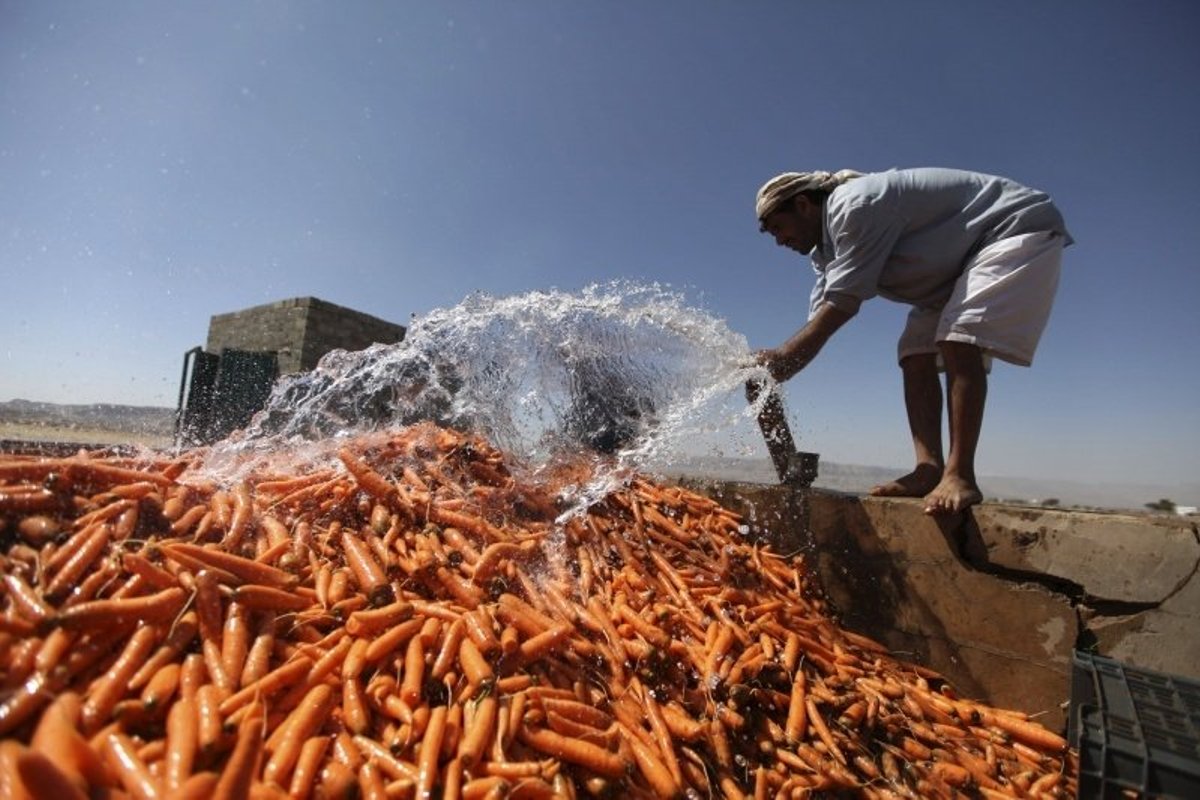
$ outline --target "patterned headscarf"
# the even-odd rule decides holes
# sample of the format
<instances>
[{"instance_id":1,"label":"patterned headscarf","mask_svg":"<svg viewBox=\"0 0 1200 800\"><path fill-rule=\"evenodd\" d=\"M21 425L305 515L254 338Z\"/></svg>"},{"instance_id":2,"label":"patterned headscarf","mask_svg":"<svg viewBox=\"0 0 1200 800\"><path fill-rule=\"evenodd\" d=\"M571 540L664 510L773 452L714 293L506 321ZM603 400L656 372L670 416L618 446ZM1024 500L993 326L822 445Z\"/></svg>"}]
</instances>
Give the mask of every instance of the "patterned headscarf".
<instances>
[{"instance_id":1,"label":"patterned headscarf","mask_svg":"<svg viewBox=\"0 0 1200 800\"><path fill-rule=\"evenodd\" d=\"M782 203L803 192L814 190L829 192L849 180L860 176L862 173L853 170L845 169L834 173L823 171L783 173L767 181L758 191L756 198L756 215L760 222L779 207Z\"/></svg>"}]
</instances>

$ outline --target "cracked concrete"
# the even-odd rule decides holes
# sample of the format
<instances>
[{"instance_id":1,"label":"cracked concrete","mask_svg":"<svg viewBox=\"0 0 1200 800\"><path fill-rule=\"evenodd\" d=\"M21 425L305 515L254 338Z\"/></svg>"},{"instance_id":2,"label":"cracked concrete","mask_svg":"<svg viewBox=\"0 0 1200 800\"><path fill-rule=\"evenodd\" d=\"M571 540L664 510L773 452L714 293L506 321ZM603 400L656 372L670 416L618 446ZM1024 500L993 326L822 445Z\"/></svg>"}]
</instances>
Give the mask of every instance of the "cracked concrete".
<instances>
[{"instance_id":1,"label":"cracked concrete","mask_svg":"<svg viewBox=\"0 0 1200 800\"><path fill-rule=\"evenodd\" d=\"M1036 714L1050 728L1065 728L1073 650L1086 648L1142 668L1200 679L1200 539L1195 525L1187 519L1146 515L1110 514L986 504L944 521L923 514L919 500L851 496L819 491L802 493L788 487L741 484L710 484L697 486L748 518L761 535L783 550L804 549L826 595L845 626L879 640L900 656L939 670L963 695Z\"/></svg>"}]
</instances>

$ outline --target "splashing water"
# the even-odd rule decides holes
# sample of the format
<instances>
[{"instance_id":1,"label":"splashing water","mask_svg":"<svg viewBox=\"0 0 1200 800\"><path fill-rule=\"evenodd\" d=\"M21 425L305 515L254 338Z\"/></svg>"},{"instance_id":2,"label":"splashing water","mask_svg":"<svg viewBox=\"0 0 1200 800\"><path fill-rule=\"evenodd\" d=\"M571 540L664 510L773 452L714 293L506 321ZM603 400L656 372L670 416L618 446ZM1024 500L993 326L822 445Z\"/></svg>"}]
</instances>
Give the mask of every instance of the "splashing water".
<instances>
[{"instance_id":1,"label":"splashing water","mask_svg":"<svg viewBox=\"0 0 1200 800\"><path fill-rule=\"evenodd\" d=\"M214 447L208 463L266 453L281 443L320 442L426 420L477 433L507 452L531 477L567 453L588 453L600 468L588 486L576 487L581 503L600 496L628 470L662 471L698 455L745 454L763 446L752 422L759 408L747 406L740 390L748 379L769 380L764 369L753 365L746 340L712 315L686 305L682 296L660 286L615 282L570 293L552 290L505 297L475 294L452 308L436 310L413 321L404 342L354 352L334 351L325 356L314 370L279 379L266 405L245 431ZM697 452L708 441L708 453Z\"/></svg>"}]
</instances>

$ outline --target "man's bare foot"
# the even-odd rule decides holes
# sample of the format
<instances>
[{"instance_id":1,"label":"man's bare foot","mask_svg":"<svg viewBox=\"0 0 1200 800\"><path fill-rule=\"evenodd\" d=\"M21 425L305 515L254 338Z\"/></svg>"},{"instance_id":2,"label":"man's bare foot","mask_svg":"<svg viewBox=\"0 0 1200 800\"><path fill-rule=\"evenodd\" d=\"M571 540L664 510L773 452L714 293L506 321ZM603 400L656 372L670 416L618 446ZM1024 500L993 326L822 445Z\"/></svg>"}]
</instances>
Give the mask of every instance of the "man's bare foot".
<instances>
[{"instance_id":1,"label":"man's bare foot","mask_svg":"<svg viewBox=\"0 0 1200 800\"><path fill-rule=\"evenodd\" d=\"M899 497L923 497L933 490L938 484L942 476L942 467L932 464L919 464L912 472L893 481L875 486L868 491L871 496Z\"/></svg>"},{"instance_id":2,"label":"man's bare foot","mask_svg":"<svg viewBox=\"0 0 1200 800\"><path fill-rule=\"evenodd\" d=\"M982 501L982 494L974 483L955 475L945 475L934 489L925 496L924 513L932 515L939 515L956 513Z\"/></svg>"}]
</instances>

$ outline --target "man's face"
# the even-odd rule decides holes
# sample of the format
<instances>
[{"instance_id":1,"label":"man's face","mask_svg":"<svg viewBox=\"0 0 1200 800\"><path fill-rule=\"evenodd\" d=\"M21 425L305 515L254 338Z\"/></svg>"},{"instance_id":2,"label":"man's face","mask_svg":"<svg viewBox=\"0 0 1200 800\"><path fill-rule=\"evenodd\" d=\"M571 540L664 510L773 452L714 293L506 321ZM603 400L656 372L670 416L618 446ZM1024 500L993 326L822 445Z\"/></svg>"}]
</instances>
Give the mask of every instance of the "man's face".
<instances>
[{"instance_id":1,"label":"man's face","mask_svg":"<svg viewBox=\"0 0 1200 800\"><path fill-rule=\"evenodd\" d=\"M798 195L767 216L762 222L762 230L773 237L778 245L790 248L801 254L809 254L821 241L822 218L821 207L803 195Z\"/></svg>"}]
</instances>

